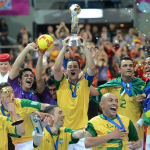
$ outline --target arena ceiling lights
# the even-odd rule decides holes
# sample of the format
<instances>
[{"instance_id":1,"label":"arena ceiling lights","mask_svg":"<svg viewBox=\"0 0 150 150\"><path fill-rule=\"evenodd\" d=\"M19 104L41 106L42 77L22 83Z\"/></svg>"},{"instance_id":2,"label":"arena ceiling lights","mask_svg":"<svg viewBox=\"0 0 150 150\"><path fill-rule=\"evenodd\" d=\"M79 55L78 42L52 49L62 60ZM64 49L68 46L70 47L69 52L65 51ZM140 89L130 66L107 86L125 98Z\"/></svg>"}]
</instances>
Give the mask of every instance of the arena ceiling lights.
<instances>
[{"instance_id":1,"label":"arena ceiling lights","mask_svg":"<svg viewBox=\"0 0 150 150\"><path fill-rule=\"evenodd\" d=\"M103 18L103 10L101 9L81 9L81 11L79 15L77 16L80 18Z\"/></svg>"}]
</instances>

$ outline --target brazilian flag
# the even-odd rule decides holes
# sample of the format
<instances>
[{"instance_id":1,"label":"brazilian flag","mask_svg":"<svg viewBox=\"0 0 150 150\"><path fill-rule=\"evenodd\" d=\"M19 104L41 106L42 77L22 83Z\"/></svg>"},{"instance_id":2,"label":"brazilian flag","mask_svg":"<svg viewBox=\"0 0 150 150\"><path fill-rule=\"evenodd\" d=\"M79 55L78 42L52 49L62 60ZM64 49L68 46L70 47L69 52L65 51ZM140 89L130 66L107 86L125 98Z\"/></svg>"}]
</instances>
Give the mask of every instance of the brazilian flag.
<instances>
[{"instance_id":1,"label":"brazilian flag","mask_svg":"<svg viewBox=\"0 0 150 150\"><path fill-rule=\"evenodd\" d=\"M149 79L146 83L145 88L144 86L143 93L147 94L146 95L146 99L143 103L143 117L144 123L147 127L148 126L150 125L150 82Z\"/></svg>"},{"instance_id":2,"label":"brazilian flag","mask_svg":"<svg viewBox=\"0 0 150 150\"><path fill-rule=\"evenodd\" d=\"M124 88L122 84L121 77L117 77L119 78L116 78L112 80L111 80L104 84L97 87L98 91L99 91L100 95L96 97L97 96L92 96L91 99L93 101L99 104L99 103L101 100L102 95L100 91L102 88L107 87L122 87L120 91L120 96L121 94L124 90ZM133 77L132 80L132 85L131 92L132 96L139 94L142 94L142 87L144 87L145 83L144 81L139 78L137 78Z\"/></svg>"}]
</instances>

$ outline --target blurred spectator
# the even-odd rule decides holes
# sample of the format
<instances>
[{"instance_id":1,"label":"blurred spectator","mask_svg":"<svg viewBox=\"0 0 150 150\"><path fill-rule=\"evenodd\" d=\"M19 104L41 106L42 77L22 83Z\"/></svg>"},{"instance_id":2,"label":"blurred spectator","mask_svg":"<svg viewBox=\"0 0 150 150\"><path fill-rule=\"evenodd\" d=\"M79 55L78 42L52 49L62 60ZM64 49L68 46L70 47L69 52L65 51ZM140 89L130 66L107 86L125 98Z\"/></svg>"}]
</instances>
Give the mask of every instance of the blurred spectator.
<instances>
[{"instance_id":1,"label":"blurred spectator","mask_svg":"<svg viewBox=\"0 0 150 150\"><path fill-rule=\"evenodd\" d=\"M134 29L132 28L130 28L127 35L124 37L125 40L129 46L130 48L130 44L131 45L133 41Z\"/></svg>"},{"instance_id":2,"label":"blurred spectator","mask_svg":"<svg viewBox=\"0 0 150 150\"><path fill-rule=\"evenodd\" d=\"M99 32L98 27L97 26L93 26L92 29L92 40L94 43L96 45L100 35Z\"/></svg>"},{"instance_id":3,"label":"blurred spectator","mask_svg":"<svg viewBox=\"0 0 150 150\"><path fill-rule=\"evenodd\" d=\"M137 39L133 39L133 41L135 45L134 44L135 48L131 50L130 54L129 54L131 58L136 59L138 56L139 58L139 49L142 45L141 44L141 40Z\"/></svg>"},{"instance_id":4,"label":"blurred spectator","mask_svg":"<svg viewBox=\"0 0 150 150\"><path fill-rule=\"evenodd\" d=\"M55 26L57 27L57 30L55 32L57 38L59 38L63 36L66 37L69 35L69 30L66 26L64 22L61 22L59 26ZM63 35L60 34L63 32Z\"/></svg>"},{"instance_id":5,"label":"blurred spectator","mask_svg":"<svg viewBox=\"0 0 150 150\"><path fill-rule=\"evenodd\" d=\"M101 33L102 32L103 32L107 33L107 37L110 38L110 32L109 34L108 29L105 25L104 27L103 25Z\"/></svg>"},{"instance_id":6,"label":"blurred spectator","mask_svg":"<svg viewBox=\"0 0 150 150\"><path fill-rule=\"evenodd\" d=\"M4 46L6 46L11 45L11 44L7 37L7 30L3 28L0 36L0 44ZM10 49L11 48L1 48L1 53L9 53Z\"/></svg>"},{"instance_id":7,"label":"blurred spectator","mask_svg":"<svg viewBox=\"0 0 150 150\"><path fill-rule=\"evenodd\" d=\"M25 34L22 34L22 40L20 44L23 46L24 49L27 45L28 44L30 43L28 38L28 34L27 33L23 33Z\"/></svg>"},{"instance_id":8,"label":"blurred spectator","mask_svg":"<svg viewBox=\"0 0 150 150\"><path fill-rule=\"evenodd\" d=\"M86 47L89 47L90 45L91 40L92 42L92 36L90 32L91 31L85 31L84 29L84 31L80 33L80 36L84 39L86 40Z\"/></svg>"},{"instance_id":9,"label":"blurred spectator","mask_svg":"<svg viewBox=\"0 0 150 150\"><path fill-rule=\"evenodd\" d=\"M8 31L8 27L6 23L4 18L1 18L0 21L0 32L4 31L2 30Z\"/></svg>"},{"instance_id":10,"label":"blurred spectator","mask_svg":"<svg viewBox=\"0 0 150 150\"><path fill-rule=\"evenodd\" d=\"M52 26L48 26L47 29L47 34L50 34L48 35L53 34L54 30L53 32L53 27Z\"/></svg>"},{"instance_id":11,"label":"blurred spectator","mask_svg":"<svg viewBox=\"0 0 150 150\"><path fill-rule=\"evenodd\" d=\"M54 41L54 45L53 48L49 53L50 59L49 57L50 61L54 61L55 62L60 51L58 48L58 46L59 46L57 42Z\"/></svg>"},{"instance_id":12,"label":"blurred spectator","mask_svg":"<svg viewBox=\"0 0 150 150\"><path fill-rule=\"evenodd\" d=\"M107 53L108 57L108 63L110 67L112 65L113 57L115 53L115 49L113 47L111 42L109 41L105 41L103 45L104 45L105 52Z\"/></svg>"},{"instance_id":13,"label":"blurred spectator","mask_svg":"<svg viewBox=\"0 0 150 150\"><path fill-rule=\"evenodd\" d=\"M101 44L98 48L98 51L96 57L96 64L97 68L96 66L97 70L97 74L96 72L97 80L97 86L101 85L107 82L108 78L107 76L108 62L108 57L105 51L104 50L103 44L102 46Z\"/></svg>"},{"instance_id":14,"label":"blurred spectator","mask_svg":"<svg viewBox=\"0 0 150 150\"><path fill-rule=\"evenodd\" d=\"M116 34L115 24L111 23L109 25L109 30L111 42L113 41L113 38Z\"/></svg>"},{"instance_id":15,"label":"blurred spectator","mask_svg":"<svg viewBox=\"0 0 150 150\"><path fill-rule=\"evenodd\" d=\"M29 39L31 37L31 33L29 31L26 27L22 27L19 32L17 36L17 41L20 45L22 42L22 37L24 33L25 35L25 32L28 36Z\"/></svg>"},{"instance_id":16,"label":"blurred spectator","mask_svg":"<svg viewBox=\"0 0 150 150\"><path fill-rule=\"evenodd\" d=\"M102 32L101 35L102 36L98 39L97 46L102 45L105 41L109 41L110 40L107 36L107 33L106 32Z\"/></svg>"}]
</instances>

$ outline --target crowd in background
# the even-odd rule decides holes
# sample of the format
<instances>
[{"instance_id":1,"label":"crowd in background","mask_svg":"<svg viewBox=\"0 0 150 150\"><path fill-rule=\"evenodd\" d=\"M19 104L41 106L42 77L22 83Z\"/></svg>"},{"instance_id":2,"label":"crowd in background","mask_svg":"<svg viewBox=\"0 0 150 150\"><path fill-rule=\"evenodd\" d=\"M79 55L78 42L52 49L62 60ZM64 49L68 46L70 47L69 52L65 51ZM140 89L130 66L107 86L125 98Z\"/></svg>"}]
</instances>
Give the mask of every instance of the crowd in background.
<instances>
[{"instance_id":1,"label":"crowd in background","mask_svg":"<svg viewBox=\"0 0 150 150\"><path fill-rule=\"evenodd\" d=\"M97 52L97 54L94 60L96 64L95 77L93 85L96 87L104 83L109 80L120 76L117 65L120 57L127 55L134 59L135 67L135 73L134 75L145 80L145 70L143 70L143 64L146 58L145 53L147 50L146 44L149 44L150 40L150 36L146 36L140 31L135 28L129 28L128 33L122 33L122 29L117 29L113 23L110 23L108 28L105 26L99 27L95 25L91 26L90 24L80 24L78 30L78 35L86 39L86 43L87 47L94 45ZM45 81L50 74L51 70L51 66L53 66L60 51L62 47L62 42L66 37L70 35L69 30L63 21L57 27L56 31L54 31L53 26L48 25L47 30L47 34L51 35L54 40L54 46L51 50L46 52L44 56L43 63L43 77ZM30 32L26 27L22 27L18 33L16 39L18 44L19 44L17 52L10 48L1 48L1 53L9 53L11 58L11 65L16 58L27 45L27 44L31 42L29 39L32 36ZM75 47L69 47L66 53L64 58L63 65L64 69L66 69L66 63L69 58L76 58L79 60L81 69L84 70L86 63L85 56L81 48ZM1 31L0 39L0 43L2 46L7 45L7 46L12 44L7 37L9 30L4 18L1 18L0 25L0 33ZM29 67L35 69L37 61L38 55L37 51L32 53L28 53L26 57L25 62L21 67ZM39 33L39 37L42 34L46 33ZM33 41L36 42L37 38Z\"/></svg>"}]
</instances>

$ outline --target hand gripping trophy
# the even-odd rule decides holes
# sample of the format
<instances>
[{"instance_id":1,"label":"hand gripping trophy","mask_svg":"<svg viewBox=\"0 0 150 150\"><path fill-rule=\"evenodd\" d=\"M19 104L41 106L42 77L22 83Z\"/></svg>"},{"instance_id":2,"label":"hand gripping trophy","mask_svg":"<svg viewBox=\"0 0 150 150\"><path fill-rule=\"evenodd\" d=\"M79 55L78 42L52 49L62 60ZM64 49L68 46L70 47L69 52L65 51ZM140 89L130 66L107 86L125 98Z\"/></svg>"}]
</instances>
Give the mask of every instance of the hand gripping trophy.
<instances>
[{"instance_id":1,"label":"hand gripping trophy","mask_svg":"<svg viewBox=\"0 0 150 150\"><path fill-rule=\"evenodd\" d=\"M77 16L80 12L81 11L81 7L77 4L73 4L73 6L72 4L69 10L70 13L72 18L71 23L71 35L70 39L68 43L68 46L80 46L79 38L77 37L78 27L78 22L79 20Z\"/></svg>"},{"instance_id":2,"label":"hand gripping trophy","mask_svg":"<svg viewBox=\"0 0 150 150\"><path fill-rule=\"evenodd\" d=\"M37 136L43 136L43 128L42 123L46 117L49 117L50 119L49 123L47 125L50 127L52 127L54 122L54 118L49 114L48 113L36 112L38 111L34 112L36 113L30 114L30 117L33 127L36 131L37 132Z\"/></svg>"},{"instance_id":3,"label":"hand gripping trophy","mask_svg":"<svg viewBox=\"0 0 150 150\"><path fill-rule=\"evenodd\" d=\"M4 98L9 98L9 103L12 103L12 92L9 88L5 87L1 89L1 97ZM14 118L12 112L10 112L10 117L13 123L11 124L13 125L17 125L22 123L24 121L22 120L14 120Z\"/></svg>"}]
</instances>

